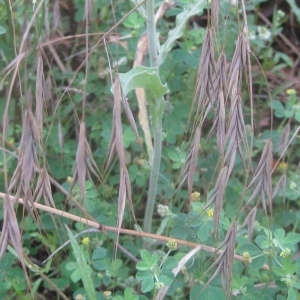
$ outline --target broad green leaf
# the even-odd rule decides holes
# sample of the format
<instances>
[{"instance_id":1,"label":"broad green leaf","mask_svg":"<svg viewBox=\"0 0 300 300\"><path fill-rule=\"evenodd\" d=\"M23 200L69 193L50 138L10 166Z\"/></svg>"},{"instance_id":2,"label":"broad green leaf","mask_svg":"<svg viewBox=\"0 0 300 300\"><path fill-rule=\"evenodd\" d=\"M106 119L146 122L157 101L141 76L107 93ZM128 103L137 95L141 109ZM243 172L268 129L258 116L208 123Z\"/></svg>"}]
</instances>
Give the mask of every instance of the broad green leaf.
<instances>
[{"instance_id":1,"label":"broad green leaf","mask_svg":"<svg viewBox=\"0 0 300 300\"><path fill-rule=\"evenodd\" d=\"M109 271L110 275L113 277L117 277L119 274L121 268L123 264L123 261L120 259L117 259L113 260L110 266Z\"/></svg>"},{"instance_id":2,"label":"broad green leaf","mask_svg":"<svg viewBox=\"0 0 300 300\"><path fill-rule=\"evenodd\" d=\"M271 107L275 112L276 117L280 118L284 117L285 113L285 108L281 102L277 100L273 100L270 104Z\"/></svg>"},{"instance_id":3,"label":"broad green leaf","mask_svg":"<svg viewBox=\"0 0 300 300\"><path fill-rule=\"evenodd\" d=\"M142 292L145 293L149 292L150 291L154 288L154 280L152 276L150 278L150 276L142 280L141 287Z\"/></svg>"},{"instance_id":4,"label":"broad green leaf","mask_svg":"<svg viewBox=\"0 0 300 300\"><path fill-rule=\"evenodd\" d=\"M274 237L279 241L282 242L282 241L285 237L285 233L284 229L280 228L279 228L277 229L276 229L274 233Z\"/></svg>"},{"instance_id":5,"label":"broad green leaf","mask_svg":"<svg viewBox=\"0 0 300 300\"><path fill-rule=\"evenodd\" d=\"M287 118L291 118L294 114L294 112L289 110L286 110L284 114L284 117Z\"/></svg>"},{"instance_id":6,"label":"broad green leaf","mask_svg":"<svg viewBox=\"0 0 300 300\"><path fill-rule=\"evenodd\" d=\"M136 265L136 269L138 270L145 271L150 269L151 267L151 266L148 262L142 261L138 262Z\"/></svg>"},{"instance_id":7,"label":"broad green leaf","mask_svg":"<svg viewBox=\"0 0 300 300\"><path fill-rule=\"evenodd\" d=\"M258 246L263 249L268 249L273 246L272 245L272 244L268 236L262 235L258 235L260 236L257 236L255 240Z\"/></svg>"},{"instance_id":8,"label":"broad green leaf","mask_svg":"<svg viewBox=\"0 0 300 300\"><path fill-rule=\"evenodd\" d=\"M287 300L296 300L297 298L296 294L293 288L290 287L288 290L288 296Z\"/></svg>"},{"instance_id":9,"label":"broad green leaf","mask_svg":"<svg viewBox=\"0 0 300 300\"><path fill-rule=\"evenodd\" d=\"M102 271L107 270L109 266L108 265L106 261L104 260L96 260L92 262L92 264L93 268L97 270L98 271Z\"/></svg>"},{"instance_id":10,"label":"broad green leaf","mask_svg":"<svg viewBox=\"0 0 300 300\"><path fill-rule=\"evenodd\" d=\"M163 269L166 270L173 270L176 266L177 268L178 263L177 259L171 256L167 258L163 265Z\"/></svg>"},{"instance_id":11,"label":"broad green leaf","mask_svg":"<svg viewBox=\"0 0 300 300\"><path fill-rule=\"evenodd\" d=\"M174 276L173 274L172 271L170 275L173 275L173 277L169 276L168 276L164 274L158 276L159 281L164 283L165 286L169 286L173 283Z\"/></svg>"},{"instance_id":12,"label":"broad green leaf","mask_svg":"<svg viewBox=\"0 0 300 300\"><path fill-rule=\"evenodd\" d=\"M72 282L76 283L81 279L82 279L81 273L80 273L79 269L77 269L73 271L70 277L72 281Z\"/></svg>"},{"instance_id":13,"label":"broad green leaf","mask_svg":"<svg viewBox=\"0 0 300 300\"><path fill-rule=\"evenodd\" d=\"M141 258L145 261L150 261L151 259L151 253L149 251L145 250L141 250L141 254L140 252Z\"/></svg>"},{"instance_id":14,"label":"broad green leaf","mask_svg":"<svg viewBox=\"0 0 300 300\"><path fill-rule=\"evenodd\" d=\"M139 16L139 14L135 12L133 12L123 21L124 26L129 28L136 29L136 30L142 27L145 21L145 19Z\"/></svg>"},{"instance_id":15,"label":"broad green leaf","mask_svg":"<svg viewBox=\"0 0 300 300\"><path fill-rule=\"evenodd\" d=\"M219 287L213 286L208 286L204 288L204 285L195 285L191 290L189 299L192 300L200 300L198 299L205 300L225 300L225 294L223 289Z\"/></svg>"},{"instance_id":16,"label":"broad green leaf","mask_svg":"<svg viewBox=\"0 0 300 300\"><path fill-rule=\"evenodd\" d=\"M282 265L284 269L288 274L292 274L296 272L298 268L297 264L292 262L291 258L289 257L287 257L283 259L282 264Z\"/></svg>"},{"instance_id":17,"label":"broad green leaf","mask_svg":"<svg viewBox=\"0 0 300 300\"><path fill-rule=\"evenodd\" d=\"M167 40L166 41L160 48L159 55L159 64L162 64L166 58L167 54L172 48L174 44L174 42L182 36L184 32L186 25L187 22L191 16L201 13L207 6L207 0L196 0L192 3L188 4L184 9L182 13L178 14L176 18L176 23L175 28L170 31L169 31Z\"/></svg>"},{"instance_id":18,"label":"broad green leaf","mask_svg":"<svg viewBox=\"0 0 300 300\"><path fill-rule=\"evenodd\" d=\"M123 92L125 96L131 91L137 88L145 88L146 94L155 99L161 97L167 93L167 85L162 84L161 80L159 76L159 71L158 67L153 67L137 66L126 73L120 73L119 76Z\"/></svg>"},{"instance_id":19,"label":"broad green leaf","mask_svg":"<svg viewBox=\"0 0 300 300\"><path fill-rule=\"evenodd\" d=\"M273 271L275 275L282 277L285 277L286 275L286 271L278 267L275 267L271 270Z\"/></svg>"},{"instance_id":20,"label":"broad green leaf","mask_svg":"<svg viewBox=\"0 0 300 300\"><path fill-rule=\"evenodd\" d=\"M293 232L289 232L286 236L284 240L284 243L297 244L299 241L300 243L300 234L298 233Z\"/></svg>"},{"instance_id":21,"label":"broad green leaf","mask_svg":"<svg viewBox=\"0 0 300 300\"><path fill-rule=\"evenodd\" d=\"M295 114L295 120L300 123L300 110L298 110Z\"/></svg>"},{"instance_id":22,"label":"broad green leaf","mask_svg":"<svg viewBox=\"0 0 300 300\"><path fill-rule=\"evenodd\" d=\"M6 33L6 29L2 26L0 26L0 35L5 34Z\"/></svg>"},{"instance_id":23,"label":"broad green leaf","mask_svg":"<svg viewBox=\"0 0 300 300\"><path fill-rule=\"evenodd\" d=\"M183 226L178 226L171 230L170 236L174 238L185 239L186 239L188 235L192 234L192 230L190 228Z\"/></svg>"},{"instance_id":24,"label":"broad green leaf","mask_svg":"<svg viewBox=\"0 0 300 300\"><path fill-rule=\"evenodd\" d=\"M197 234L199 238L202 243L207 241L212 235L212 233L214 229L214 224L212 218L211 220L207 220L199 229Z\"/></svg>"},{"instance_id":25,"label":"broad green leaf","mask_svg":"<svg viewBox=\"0 0 300 300\"><path fill-rule=\"evenodd\" d=\"M71 270L75 270L77 267L77 263L72 261L71 261L67 263L65 267L66 267L66 270L71 271Z\"/></svg>"},{"instance_id":26,"label":"broad green leaf","mask_svg":"<svg viewBox=\"0 0 300 300\"><path fill-rule=\"evenodd\" d=\"M93 253L92 258L92 260L97 260L105 258L107 254L107 250L105 248L99 247L100 248L96 248Z\"/></svg>"},{"instance_id":27,"label":"broad green leaf","mask_svg":"<svg viewBox=\"0 0 300 300\"><path fill-rule=\"evenodd\" d=\"M292 284L294 288L298 289L299 292L300 290L300 282L296 281L297 279L297 277L295 277L295 279Z\"/></svg>"},{"instance_id":28,"label":"broad green leaf","mask_svg":"<svg viewBox=\"0 0 300 300\"><path fill-rule=\"evenodd\" d=\"M51 282L57 286L60 290L64 290L68 288L70 284L70 278L60 277L62 278L51 278ZM43 286L48 289L53 290L54 290L53 286L46 281L44 281Z\"/></svg>"},{"instance_id":29,"label":"broad green leaf","mask_svg":"<svg viewBox=\"0 0 300 300\"><path fill-rule=\"evenodd\" d=\"M248 253L252 256L251 257L257 256L263 253L258 247L254 245L249 243L246 243L238 247L238 252L241 256L243 252L250 252Z\"/></svg>"},{"instance_id":30,"label":"broad green leaf","mask_svg":"<svg viewBox=\"0 0 300 300\"><path fill-rule=\"evenodd\" d=\"M145 264L149 265L150 268L155 265L158 261L159 260L159 256L157 254L153 254L153 256L149 251L145 250L142 250L141 253L141 257Z\"/></svg>"},{"instance_id":31,"label":"broad green leaf","mask_svg":"<svg viewBox=\"0 0 300 300\"><path fill-rule=\"evenodd\" d=\"M148 276L152 277L152 273L149 271L138 271L136 274L136 278L142 280L143 280L148 277L150 277Z\"/></svg>"},{"instance_id":32,"label":"broad green leaf","mask_svg":"<svg viewBox=\"0 0 300 300\"><path fill-rule=\"evenodd\" d=\"M125 288L124 293L124 299L127 300L138 300L139 298L139 296L134 294L132 288Z\"/></svg>"}]
</instances>

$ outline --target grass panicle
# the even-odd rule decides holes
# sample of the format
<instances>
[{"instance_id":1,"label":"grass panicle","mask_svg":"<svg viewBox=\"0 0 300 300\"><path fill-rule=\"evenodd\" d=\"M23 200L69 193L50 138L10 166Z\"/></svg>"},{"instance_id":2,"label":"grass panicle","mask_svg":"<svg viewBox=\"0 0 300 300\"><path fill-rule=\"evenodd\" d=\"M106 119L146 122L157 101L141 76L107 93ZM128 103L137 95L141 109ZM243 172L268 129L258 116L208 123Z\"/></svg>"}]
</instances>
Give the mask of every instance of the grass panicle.
<instances>
[{"instance_id":1,"label":"grass panicle","mask_svg":"<svg viewBox=\"0 0 300 300\"><path fill-rule=\"evenodd\" d=\"M254 229L255 221L257 212L257 208L256 206L252 208L244 220L244 221L241 227L242 228L247 225L248 231L248 241L251 242L252 242L253 233Z\"/></svg>"},{"instance_id":2,"label":"grass panicle","mask_svg":"<svg viewBox=\"0 0 300 300\"><path fill-rule=\"evenodd\" d=\"M214 80L213 91L213 99L217 99L216 102L216 106L213 123L209 136L211 136L214 131L216 131L217 143L219 152L222 158L223 154L224 156L225 139L226 123L225 98L227 94L226 87L227 89L226 66L226 58L224 53L221 53L218 60L216 64L216 71Z\"/></svg>"},{"instance_id":3,"label":"grass panicle","mask_svg":"<svg viewBox=\"0 0 300 300\"><path fill-rule=\"evenodd\" d=\"M133 212L132 199L131 188L131 184L126 164L125 157L122 132L121 107L123 94L122 93L120 82L118 76L115 78L114 89L114 96L113 119L113 133L112 138L110 144L110 154L108 163L112 160L113 156L111 155L117 155L120 167L120 180L119 187L118 206L118 210L117 227L120 229L122 225L124 215L126 200L128 200L130 207ZM129 109L129 106L126 107Z\"/></svg>"},{"instance_id":4,"label":"grass panicle","mask_svg":"<svg viewBox=\"0 0 300 300\"><path fill-rule=\"evenodd\" d=\"M87 170L86 161L86 134L85 123L81 121L80 125L77 150L76 157L75 170L74 168L73 181L70 189L71 191L75 184L78 180L80 191L81 197L84 201L85 195L85 183Z\"/></svg>"},{"instance_id":5,"label":"grass panicle","mask_svg":"<svg viewBox=\"0 0 300 300\"><path fill-rule=\"evenodd\" d=\"M42 152L42 148L40 144L40 137L37 126L36 121L30 108L27 108L24 114L23 125L23 129L20 143L18 161L17 165L9 184L8 191L9 193L13 193L18 197L16 198L23 197L24 199L25 207L27 208L28 212L32 213L30 206L28 203L33 202L32 188L32 184L35 178L35 166L39 166L39 163L37 150L40 149Z\"/></svg>"},{"instance_id":6,"label":"grass panicle","mask_svg":"<svg viewBox=\"0 0 300 300\"><path fill-rule=\"evenodd\" d=\"M260 160L257 166L253 177L247 188L248 189L252 188L254 189L247 203L250 203L254 198L258 197L261 201L261 203L266 214L267 214L267 208L268 206L271 212L272 208L272 177L271 179L272 173L272 143L269 139L266 143L262 152Z\"/></svg>"},{"instance_id":7,"label":"grass panicle","mask_svg":"<svg viewBox=\"0 0 300 300\"><path fill-rule=\"evenodd\" d=\"M70 189L71 192L77 182L78 182L80 190L81 199L84 201L85 197L85 182L87 178L93 183L93 177L97 179L98 182L102 182L100 172L96 163L94 159L93 160L93 155L89 144L86 137L86 131L85 122L82 121L80 124L78 139L78 143L76 157L74 170L72 183Z\"/></svg>"},{"instance_id":8,"label":"grass panicle","mask_svg":"<svg viewBox=\"0 0 300 300\"><path fill-rule=\"evenodd\" d=\"M235 245L237 229L237 221L233 222L228 230L226 235L223 241L219 247L219 249L224 247L222 254L218 257L208 270L208 271L217 266L217 267L213 275L209 279L207 283L205 284L205 288L216 278L218 274L221 274L222 282L225 291L228 299L230 298L231 290L232 271L233 265Z\"/></svg>"},{"instance_id":9,"label":"grass panicle","mask_svg":"<svg viewBox=\"0 0 300 300\"><path fill-rule=\"evenodd\" d=\"M284 152L289 143L290 139L291 129L290 123L289 123L285 125L277 142L274 147L275 154L276 153L280 155Z\"/></svg>"},{"instance_id":10,"label":"grass panicle","mask_svg":"<svg viewBox=\"0 0 300 300\"><path fill-rule=\"evenodd\" d=\"M215 235L218 236L218 231L219 219L221 212L224 196L225 190L228 180L228 167L224 166L221 170L216 181L215 187L213 189L208 197L207 202L204 207L203 210L205 210L209 207L214 204L214 215L215 231Z\"/></svg>"},{"instance_id":11,"label":"grass panicle","mask_svg":"<svg viewBox=\"0 0 300 300\"><path fill-rule=\"evenodd\" d=\"M212 30L208 28L206 32L206 35L203 43L201 56L199 65L198 70L196 87L195 92L195 96L193 100L192 108L197 100L196 107L196 115L200 117L203 113L207 107L205 115L206 117L211 108L210 101L214 102L214 99L212 99L211 94L214 79L213 74L215 70L215 63L214 52L213 35ZM196 117L195 122L200 122L200 118Z\"/></svg>"},{"instance_id":12,"label":"grass panicle","mask_svg":"<svg viewBox=\"0 0 300 300\"><path fill-rule=\"evenodd\" d=\"M19 227L19 223L17 219L15 209L14 210L15 196L14 199L7 193L4 198L3 207L3 222L1 235L0 242L0 259L2 258L6 251L9 243L11 243L17 254L24 272L27 283L30 289L30 281L25 265L25 261L23 249L23 245L20 231Z\"/></svg>"}]
</instances>

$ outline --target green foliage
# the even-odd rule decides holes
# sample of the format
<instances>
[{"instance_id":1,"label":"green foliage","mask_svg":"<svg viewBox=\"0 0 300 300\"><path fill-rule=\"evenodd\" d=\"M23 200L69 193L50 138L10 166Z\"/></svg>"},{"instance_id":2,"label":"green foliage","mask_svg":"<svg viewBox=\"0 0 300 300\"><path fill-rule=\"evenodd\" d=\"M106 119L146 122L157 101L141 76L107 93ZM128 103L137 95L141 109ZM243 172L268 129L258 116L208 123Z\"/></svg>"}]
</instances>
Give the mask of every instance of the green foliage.
<instances>
[{"instance_id":1,"label":"green foliage","mask_svg":"<svg viewBox=\"0 0 300 300\"><path fill-rule=\"evenodd\" d=\"M115 28L111 27L141 1L93 1L86 24L86 1L75 0L73 8L59 1L55 4L50 1L44 3L25 39L23 34L33 16L32 1L16 1L12 3L0 0L0 83L1 117L7 108L8 118L4 120L1 129L8 125L7 131L1 133L0 178L0 192L7 192L7 186L16 170L23 127L21 117L25 108L35 109L37 84L36 57L43 56L44 126L41 139L42 150L35 144L37 159L41 166L45 166L53 180L50 188L56 209L94 220L106 226L116 226L120 213L120 172L117 158L107 165L111 140L114 135L112 110L111 79L118 73L123 92L136 123L139 111L132 91L138 88L145 88L152 136L157 145L158 159L155 168L144 146L137 143L136 136L124 114L122 118L122 133L125 161L129 176L126 188L131 184L132 204L127 202L121 228L131 228L149 218L154 233L202 245L200 251L191 258L186 258L190 251L189 244L178 246L170 257L171 248L158 242L153 237L146 239L138 226L142 238L120 234L116 245L116 234L111 232L86 231L86 226L78 221L70 221L46 212L28 214L20 207L16 209L32 292L28 292L27 282L15 251L10 247L0 261L0 299L39 299L40 294L50 299L62 291L69 299L91 299L140 300L153 299L164 290L166 299L225 299L229 296L224 289L224 266L215 262L229 245L222 244L232 223L237 222L238 226L233 247L239 258L234 260L230 286L232 299L285 299L294 300L300 297L300 265L298 259L300 238L299 187L299 129L300 119L299 90L290 87L281 72L294 65L293 56L274 45L290 19L288 13L274 8L272 26L258 21L257 12L264 8L262 0L245 1L251 49L257 58L252 61L258 68L245 77L241 92L243 116L247 125L247 141L253 148L240 147L240 156L232 161L232 173L227 180L221 207L207 201L216 193L214 188L223 162L227 159L220 154L215 133L214 118L219 112L212 102L219 94L207 94L212 111L198 109L195 90L202 88L202 77L197 87L199 59L207 31L202 16L207 10L208 1L181 0L167 10L156 26L157 32L158 67L137 66L132 67L137 45L146 28L146 12L144 4L130 14ZM243 31L241 4L232 5L232 1L217 1L219 6L219 30L214 37L216 57L222 50L230 65L235 50L237 35ZM248 203L252 192L259 188L248 186L259 163L266 139L271 139L274 145L272 171L272 214L266 214L257 197ZM84 159L89 168L93 158L101 174L91 172L85 177L84 195L75 181L70 192L78 145L78 123L84 119L86 127L86 143L90 146L91 156ZM191 179L198 196L191 201L186 183L186 163L191 157L190 148L198 122L207 113L199 142L193 149L199 150L198 158L194 163L196 171ZM163 206L153 213L145 210L147 194L152 192L153 208L158 203ZM299 23L300 15L296 1L287 0ZM254 103L249 103L249 91L250 75L253 79ZM29 183L35 198L34 188L39 178L36 164L35 178ZM266 88L265 74L279 77ZM0 199L0 220L4 225L5 205ZM251 221L247 213L254 207L258 210L255 218ZM61 23L54 27L57 10L62 14ZM23 57L15 57L24 38ZM156 170L155 186L147 183ZM214 219L218 208L219 219L218 228ZM13 82L13 72L16 65L17 80ZM111 29L104 42L100 38ZM224 119L232 112L226 108ZM232 100L226 94L226 106ZM249 128L254 114L254 128ZM138 124L138 133L143 138L143 133ZM85 53L87 47L90 52L88 60ZM84 34L87 23L89 36ZM78 230L80 238L72 234ZM38 202L44 203L44 195ZM178 265L181 272L175 274Z\"/></svg>"},{"instance_id":2,"label":"green foliage","mask_svg":"<svg viewBox=\"0 0 300 300\"><path fill-rule=\"evenodd\" d=\"M91 271L92 271L88 264L83 252L81 251L80 247L71 231L67 228L74 255L75 256L77 265L71 265L70 267L70 262L68 268L70 270L74 270L71 275L71 280L76 283L77 282L81 279L83 283L86 292L89 299L96 299L96 294L93 282L92 283Z\"/></svg>"},{"instance_id":3,"label":"green foliage","mask_svg":"<svg viewBox=\"0 0 300 300\"><path fill-rule=\"evenodd\" d=\"M173 283L174 276L171 270L177 266L177 260L173 257L168 256L160 257L157 253L153 254L146 250L141 250L141 260L137 263L136 267L138 271L136 275L137 279L141 280L141 289L144 294L151 291L154 289L159 289L165 286L169 286Z\"/></svg>"},{"instance_id":4,"label":"green foliage","mask_svg":"<svg viewBox=\"0 0 300 300\"><path fill-rule=\"evenodd\" d=\"M271 106L274 111L275 116L279 118L291 119L293 118L298 122L300 123L300 105L299 105L297 96L295 90L287 90L287 94L289 95L287 102L284 106L281 102L277 100L273 100L271 103Z\"/></svg>"},{"instance_id":5,"label":"green foliage","mask_svg":"<svg viewBox=\"0 0 300 300\"><path fill-rule=\"evenodd\" d=\"M160 54L159 61L161 65L165 60L168 54L172 49L176 40L178 40L183 35L186 25L187 22L192 16L203 12L207 5L207 2L204 0L200 0L202 1L192 1L185 6L183 7L183 11L176 16L176 23L174 29L170 30L168 34L168 37L164 44L160 47L159 56ZM192 32L189 33L192 34Z\"/></svg>"},{"instance_id":6,"label":"green foliage","mask_svg":"<svg viewBox=\"0 0 300 300\"><path fill-rule=\"evenodd\" d=\"M125 96L131 91L137 88L144 88L148 94L149 99L156 99L162 96L167 93L167 86L162 84L159 76L157 67L152 67L136 66L130 71L124 74L119 74L123 92L124 92Z\"/></svg>"}]
</instances>

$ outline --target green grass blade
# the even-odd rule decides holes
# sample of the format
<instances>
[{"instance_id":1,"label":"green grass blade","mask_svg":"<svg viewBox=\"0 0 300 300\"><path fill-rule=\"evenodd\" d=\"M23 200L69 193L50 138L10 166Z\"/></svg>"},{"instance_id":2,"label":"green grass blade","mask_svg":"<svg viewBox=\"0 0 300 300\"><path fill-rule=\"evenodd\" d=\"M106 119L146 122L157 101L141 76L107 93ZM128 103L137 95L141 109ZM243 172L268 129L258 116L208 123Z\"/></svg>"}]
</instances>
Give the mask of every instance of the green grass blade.
<instances>
[{"instance_id":1,"label":"green grass blade","mask_svg":"<svg viewBox=\"0 0 300 300\"><path fill-rule=\"evenodd\" d=\"M85 290L89 299L92 300L96 299L96 294L95 289L91 275L90 267L87 262L85 257L78 243L75 238L70 229L66 226L68 233L68 234L76 260Z\"/></svg>"}]
</instances>

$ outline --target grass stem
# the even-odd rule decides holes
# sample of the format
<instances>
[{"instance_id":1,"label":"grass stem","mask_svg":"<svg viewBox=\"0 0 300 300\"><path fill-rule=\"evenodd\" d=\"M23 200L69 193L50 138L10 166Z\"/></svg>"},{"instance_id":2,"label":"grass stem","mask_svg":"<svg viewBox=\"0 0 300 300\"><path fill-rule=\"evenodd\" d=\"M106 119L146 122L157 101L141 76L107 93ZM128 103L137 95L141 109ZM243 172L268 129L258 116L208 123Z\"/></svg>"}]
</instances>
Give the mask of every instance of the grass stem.
<instances>
[{"instance_id":1,"label":"grass stem","mask_svg":"<svg viewBox=\"0 0 300 300\"><path fill-rule=\"evenodd\" d=\"M151 232L152 223L154 208L156 200L157 189L161 158L162 146L162 120L164 108L164 98L160 97L159 99L155 99L153 104L151 100L150 107L150 112L152 123L152 128L154 132L154 148L153 159L151 162L151 169L149 187L143 227L144 231ZM156 31L155 18L155 0L148 0L146 3L146 17L148 40L150 59L150 66L153 67L158 66L158 48L159 48ZM147 100L150 102L150 99Z\"/></svg>"}]
</instances>

